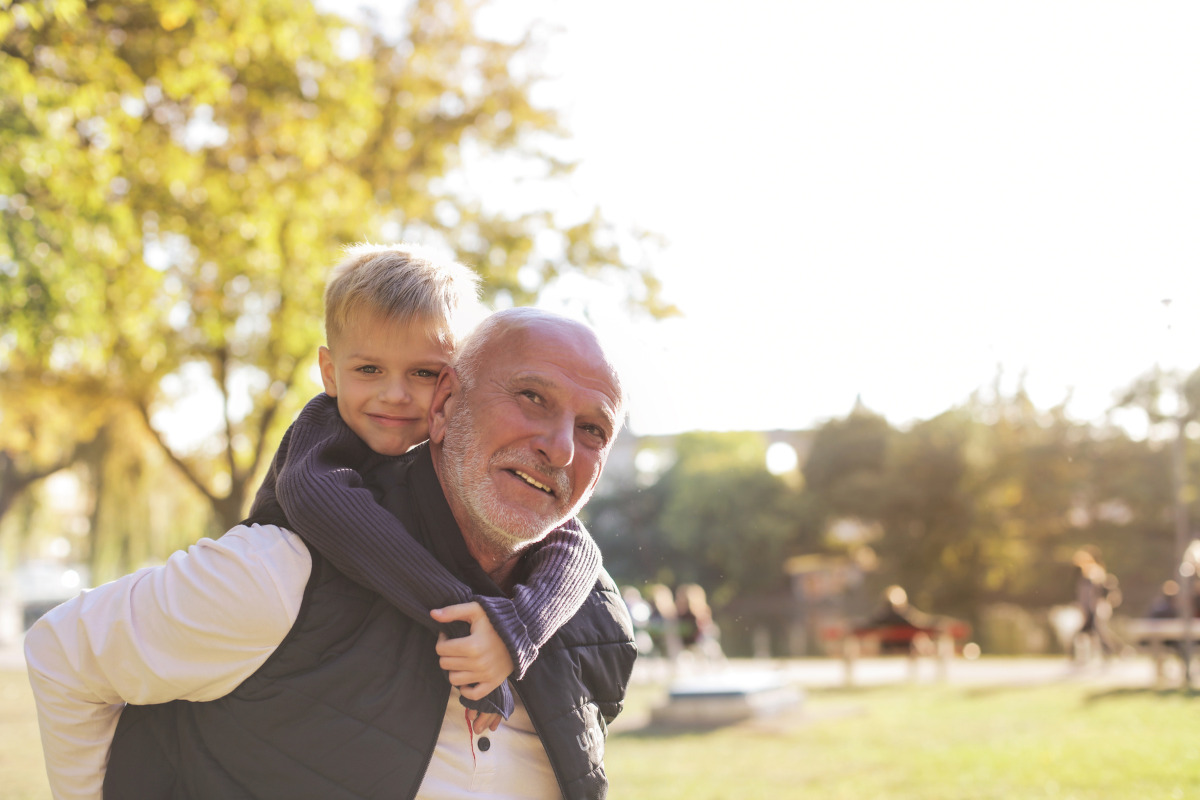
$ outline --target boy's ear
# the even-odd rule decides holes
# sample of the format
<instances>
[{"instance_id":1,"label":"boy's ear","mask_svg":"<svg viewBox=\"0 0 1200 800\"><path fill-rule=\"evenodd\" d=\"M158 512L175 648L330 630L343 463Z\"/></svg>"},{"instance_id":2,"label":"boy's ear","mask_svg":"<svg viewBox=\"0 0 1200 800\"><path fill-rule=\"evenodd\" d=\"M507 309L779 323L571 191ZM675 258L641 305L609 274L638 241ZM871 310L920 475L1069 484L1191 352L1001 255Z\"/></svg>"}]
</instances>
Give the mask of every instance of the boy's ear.
<instances>
[{"instance_id":1,"label":"boy's ear","mask_svg":"<svg viewBox=\"0 0 1200 800\"><path fill-rule=\"evenodd\" d=\"M318 354L321 377L325 392L331 397L337 397L336 372L331 353L327 346L320 346Z\"/></svg>"},{"instance_id":2,"label":"boy's ear","mask_svg":"<svg viewBox=\"0 0 1200 800\"><path fill-rule=\"evenodd\" d=\"M444 438L447 422L460 395L461 387L457 374L453 367L447 366L439 374L430 406L429 415L429 438L432 443L440 445Z\"/></svg>"}]
</instances>

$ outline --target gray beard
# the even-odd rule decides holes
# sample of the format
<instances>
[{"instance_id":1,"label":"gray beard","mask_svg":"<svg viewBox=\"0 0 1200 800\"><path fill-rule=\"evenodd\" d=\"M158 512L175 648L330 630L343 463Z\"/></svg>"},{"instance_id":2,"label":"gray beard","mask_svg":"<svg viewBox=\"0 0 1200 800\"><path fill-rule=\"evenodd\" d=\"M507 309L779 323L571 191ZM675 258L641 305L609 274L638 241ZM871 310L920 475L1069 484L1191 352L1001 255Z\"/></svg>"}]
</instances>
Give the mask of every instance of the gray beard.
<instances>
[{"instance_id":1,"label":"gray beard","mask_svg":"<svg viewBox=\"0 0 1200 800\"><path fill-rule=\"evenodd\" d=\"M555 520L538 519L530 513L519 513L497 498L488 478L489 460L478 445L474 417L466 403L460 403L454 415L448 419L443 443L442 476L444 488L448 496L454 497L467 514L469 530L464 526L463 535L502 560L510 558L546 535L570 516L569 510ZM558 497L569 496L569 482L561 471L556 476Z\"/></svg>"}]
</instances>

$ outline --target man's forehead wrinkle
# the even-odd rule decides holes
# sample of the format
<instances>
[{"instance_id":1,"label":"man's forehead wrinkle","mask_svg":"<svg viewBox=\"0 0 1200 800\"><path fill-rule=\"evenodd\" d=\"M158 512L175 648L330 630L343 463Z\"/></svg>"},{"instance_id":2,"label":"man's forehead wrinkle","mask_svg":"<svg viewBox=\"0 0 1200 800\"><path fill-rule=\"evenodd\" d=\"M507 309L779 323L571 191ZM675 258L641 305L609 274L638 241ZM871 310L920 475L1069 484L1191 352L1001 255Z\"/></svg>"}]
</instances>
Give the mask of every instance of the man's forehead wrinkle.
<instances>
[{"instance_id":1,"label":"man's forehead wrinkle","mask_svg":"<svg viewBox=\"0 0 1200 800\"><path fill-rule=\"evenodd\" d=\"M511 378L514 383L530 383L547 388L554 388L558 386L557 382L541 374L525 371L511 374Z\"/></svg>"}]
</instances>

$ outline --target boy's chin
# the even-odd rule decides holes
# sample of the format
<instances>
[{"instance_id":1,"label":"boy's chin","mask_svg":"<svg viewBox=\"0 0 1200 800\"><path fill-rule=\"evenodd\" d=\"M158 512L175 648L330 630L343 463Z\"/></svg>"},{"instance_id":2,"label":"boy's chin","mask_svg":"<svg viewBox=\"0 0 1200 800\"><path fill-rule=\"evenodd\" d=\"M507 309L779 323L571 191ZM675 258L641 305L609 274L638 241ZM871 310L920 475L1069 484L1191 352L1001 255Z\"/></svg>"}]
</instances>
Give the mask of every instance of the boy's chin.
<instances>
[{"instance_id":1,"label":"boy's chin","mask_svg":"<svg viewBox=\"0 0 1200 800\"><path fill-rule=\"evenodd\" d=\"M424 439L413 441L406 439L401 440L393 439L382 439L378 437L361 437L372 451L380 455L390 457L403 455L421 443Z\"/></svg>"},{"instance_id":2,"label":"boy's chin","mask_svg":"<svg viewBox=\"0 0 1200 800\"><path fill-rule=\"evenodd\" d=\"M386 447L379 449L371 448L377 453L384 456L401 456L408 452L421 442L416 443L391 447Z\"/></svg>"}]
</instances>

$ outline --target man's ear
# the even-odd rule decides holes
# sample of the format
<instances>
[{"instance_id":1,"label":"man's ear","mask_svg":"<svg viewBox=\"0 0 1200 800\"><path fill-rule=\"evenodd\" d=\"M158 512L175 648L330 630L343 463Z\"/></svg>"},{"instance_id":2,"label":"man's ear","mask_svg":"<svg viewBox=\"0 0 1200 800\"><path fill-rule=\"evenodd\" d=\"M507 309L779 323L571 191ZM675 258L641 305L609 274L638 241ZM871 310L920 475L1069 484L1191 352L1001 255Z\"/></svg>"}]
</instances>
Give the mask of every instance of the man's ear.
<instances>
[{"instance_id":1,"label":"man's ear","mask_svg":"<svg viewBox=\"0 0 1200 800\"><path fill-rule=\"evenodd\" d=\"M332 358L332 354L327 346L321 346L318 352L320 371L325 392L331 397L337 397L336 370Z\"/></svg>"},{"instance_id":2,"label":"man's ear","mask_svg":"<svg viewBox=\"0 0 1200 800\"><path fill-rule=\"evenodd\" d=\"M429 438L432 443L440 445L444 438L447 422L461 393L461 385L458 377L453 367L447 366L439 374L430 406L429 415Z\"/></svg>"}]
</instances>

